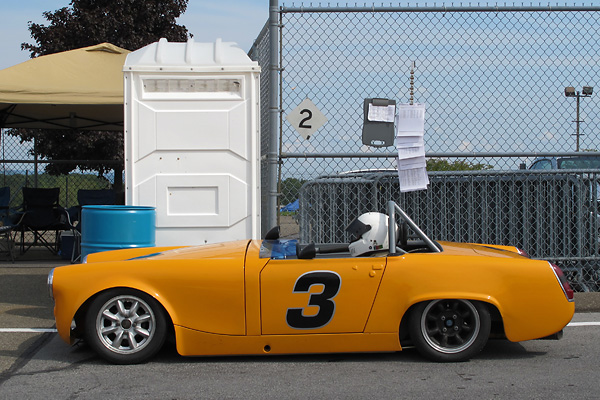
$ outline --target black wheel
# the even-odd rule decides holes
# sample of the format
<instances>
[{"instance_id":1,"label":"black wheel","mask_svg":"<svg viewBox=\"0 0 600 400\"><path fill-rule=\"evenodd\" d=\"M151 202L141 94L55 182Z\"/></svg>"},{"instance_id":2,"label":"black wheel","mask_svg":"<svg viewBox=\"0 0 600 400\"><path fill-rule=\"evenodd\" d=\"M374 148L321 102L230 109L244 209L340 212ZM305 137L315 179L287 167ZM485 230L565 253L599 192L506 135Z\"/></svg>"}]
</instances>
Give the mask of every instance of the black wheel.
<instances>
[{"instance_id":1,"label":"black wheel","mask_svg":"<svg viewBox=\"0 0 600 400\"><path fill-rule=\"evenodd\" d=\"M428 359L440 362L458 362L467 360L478 354L485 345L489 336L491 325L491 319L488 309L481 303L457 299L432 301L418 304L411 314L409 327L411 338L418 351Z\"/></svg>"},{"instance_id":2,"label":"black wheel","mask_svg":"<svg viewBox=\"0 0 600 400\"><path fill-rule=\"evenodd\" d=\"M167 331L165 314L158 302L146 294L130 289L115 289L103 293L93 300L86 315L85 322L85 337L90 346L102 357L110 362L118 364L133 364L145 361L157 353L164 343Z\"/></svg>"}]
</instances>

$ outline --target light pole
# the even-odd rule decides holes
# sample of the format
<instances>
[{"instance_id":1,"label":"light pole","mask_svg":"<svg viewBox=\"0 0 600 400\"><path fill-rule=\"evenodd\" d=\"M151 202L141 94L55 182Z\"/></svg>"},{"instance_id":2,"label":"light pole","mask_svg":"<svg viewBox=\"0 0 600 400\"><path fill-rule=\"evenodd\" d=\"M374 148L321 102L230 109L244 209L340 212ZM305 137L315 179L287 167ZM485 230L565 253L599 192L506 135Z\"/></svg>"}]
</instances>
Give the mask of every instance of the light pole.
<instances>
[{"instance_id":1,"label":"light pole","mask_svg":"<svg viewBox=\"0 0 600 400\"><path fill-rule=\"evenodd\" d=\"M575 91L574 87L565 87L565 97L576 97L576 120L572 122L576 122L576 151L579 152L580 148L580 122L584 122L580 120L580 97L590 97L593 92L593 87L589 86L583 86L582 91Z\"/></svg>"}]
</instances>

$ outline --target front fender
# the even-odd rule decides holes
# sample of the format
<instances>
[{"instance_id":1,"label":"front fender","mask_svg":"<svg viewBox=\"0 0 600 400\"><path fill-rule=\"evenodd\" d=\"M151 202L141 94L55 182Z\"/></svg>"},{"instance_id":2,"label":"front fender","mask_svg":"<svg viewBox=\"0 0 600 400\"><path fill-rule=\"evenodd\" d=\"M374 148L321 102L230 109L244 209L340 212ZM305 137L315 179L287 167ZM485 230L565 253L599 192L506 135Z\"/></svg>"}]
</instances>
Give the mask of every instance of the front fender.
<instances>
[{"instance_id":1,"label":"front fender","mask_svg":"<svg viewBox=\"0 0 600 400\"><path fill-rule=\"evenodd\" d=\"M155 258L65 266L54 269L53 290L55 301L55 318L60 336L70 343L70 326L74 316L86 301L99 293L113 288L124 287L141 291L153 297L165 308L174 324L188 328L216 334L235 335L242 335L246 334L244 291L244 273L243 254L246 248L236 250L230 257L209 260L164 258L159 260Z\"/></svg>"},{"instance_id":2,"label":"front fender","mask_svg":"<svg viewBox=\"0 0 600 400\"><path fill-rule=\"evenodd\" d=\"M68 290L68 287L74 284L77 278L66 278L60 275L59 269L55 269L55 274L53 292L55 305L54 312L56 327L60 337L67 343L72 344L74 339L71 335L71 325L73 320L78 313L85 310L86 305L98 295L109 290L123 288L134 289L149 295L159 302L172 319L177 319L176 309L171 305L167 299L160 295L160 291L153 285L143 281L134 279L113 279L109 281L106 279L96 279L85 286L85 290Z\"/></svg>"}]
</instances>

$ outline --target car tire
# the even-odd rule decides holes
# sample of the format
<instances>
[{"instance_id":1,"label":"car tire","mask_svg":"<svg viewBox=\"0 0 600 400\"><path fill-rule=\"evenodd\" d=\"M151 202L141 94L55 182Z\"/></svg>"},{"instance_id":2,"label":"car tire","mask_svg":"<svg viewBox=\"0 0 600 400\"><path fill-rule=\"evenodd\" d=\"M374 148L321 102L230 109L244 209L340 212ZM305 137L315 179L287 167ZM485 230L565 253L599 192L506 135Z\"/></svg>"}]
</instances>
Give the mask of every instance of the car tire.
<instances>
[{"instance_id":1,"label":"car tire","mask_svg":"<svg viewBox=\"0 0 600 400\"><path fill-rule=\"evenodd\" d=\"M144 293L126 288L110 290L102 293L92 301L85 318L85 337L91 348L107 361L117 364L134 364L146 361L160 350L165 341L167 329L167 322L163 308L156 300Z\"/></svg>"},{"instance_id":2,"label":"car tire","mask_svg":"<svg viewBox=\"0 0 600 400\"><path fill-rule=\"evenodd\" d=\"M421 303L416 306L411 313L409 329L411 338L416 348L424 357L437 362L459 362L468 360L480 352L487 342L491 327L491 319L489 311L484 304L467 300L453 299L445 299Z\"/></svg>"}]
</instances>

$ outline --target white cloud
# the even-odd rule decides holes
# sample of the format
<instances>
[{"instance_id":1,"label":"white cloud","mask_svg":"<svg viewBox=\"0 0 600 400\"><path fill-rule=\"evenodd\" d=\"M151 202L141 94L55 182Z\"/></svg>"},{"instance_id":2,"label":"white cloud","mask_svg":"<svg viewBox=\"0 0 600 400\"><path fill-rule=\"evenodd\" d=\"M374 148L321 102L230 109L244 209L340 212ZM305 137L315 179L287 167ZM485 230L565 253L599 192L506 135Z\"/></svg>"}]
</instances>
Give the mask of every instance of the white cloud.
<instances>
[{"instance_id":1,"label":"white cloud","mask_svg":"<svg viewBox=\"0 0 600 400\"><path fill-rule=\"evenodd\" d=\"M463 140L458 146L458 151L463 152L469 151L473 151L473 147L474 148L471 142L466 140Z\"/></svg>"},{"instance_id":2,"label":"white cloud","mask_svg":"<svg viewBox=\"0 0 600 400\"><path fill-rule=\"evenodd\" d=\"M211 42L218 38L228 41L237 42L242 49L248 51L268 19L269 13L269 7L268 2L264 0L213 2L190 0L186 13L177 22L186 26L196 42Z\"/></svg>"},{"instance_id":3,"label":"white cloud","mask_svg":"<svg viewBox=\"0 0 600 400\"><path fill-rule=\"evenodd\" d=\"M550 141L555 139L555 134L549 131L544 131L538 138L541 140L545 140Z\"/></svg>"}]
</instances>

